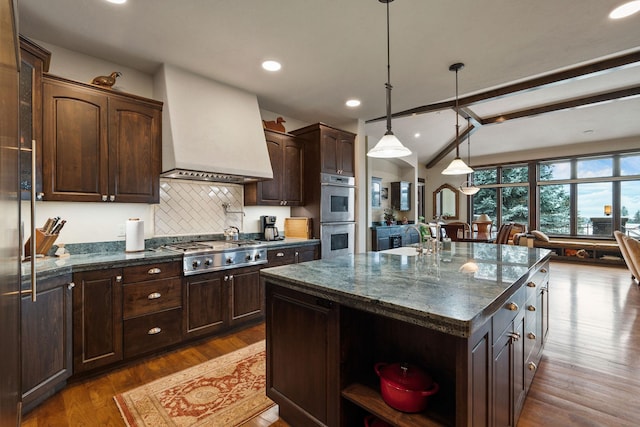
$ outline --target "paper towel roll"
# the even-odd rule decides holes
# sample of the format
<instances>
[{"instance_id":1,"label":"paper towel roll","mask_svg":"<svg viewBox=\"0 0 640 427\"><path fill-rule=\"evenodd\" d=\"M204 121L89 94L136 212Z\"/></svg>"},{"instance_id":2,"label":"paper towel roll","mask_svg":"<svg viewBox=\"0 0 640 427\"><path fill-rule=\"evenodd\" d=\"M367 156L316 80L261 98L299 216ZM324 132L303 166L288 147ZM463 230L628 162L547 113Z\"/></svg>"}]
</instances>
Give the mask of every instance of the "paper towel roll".
<instances>
[{"instance_id":1,"label":"paper towel roll","mask_svg":"<svg viewBox=\"0 0 640 427\"><path fill-rule=\"evenodd\" d=\"M125 252L138 252L144 250L144 221L142 221L137 218L130 218L126 223L126 229L125 233L126 247Z\"/></svg>"}]
</instances>

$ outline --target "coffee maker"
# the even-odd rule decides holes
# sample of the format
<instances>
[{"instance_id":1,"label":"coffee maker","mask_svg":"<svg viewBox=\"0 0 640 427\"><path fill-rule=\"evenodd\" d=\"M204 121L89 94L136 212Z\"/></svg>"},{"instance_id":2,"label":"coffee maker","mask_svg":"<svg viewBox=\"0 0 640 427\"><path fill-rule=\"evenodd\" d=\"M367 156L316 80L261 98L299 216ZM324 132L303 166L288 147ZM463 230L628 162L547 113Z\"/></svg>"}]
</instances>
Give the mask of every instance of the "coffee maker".
<instances>
[{"instance_id":1,"label":"coffee maker","mask_svg":"<svg viewBox=\"0 0 640 427\"><path fill-rule=\"evenodd\" d=\"M276 226L276 216L260 216L260 231L263 240L271 241L272 240L281 240L283 239L279 234L278 230Z\"/></svg>"}]
</instances>

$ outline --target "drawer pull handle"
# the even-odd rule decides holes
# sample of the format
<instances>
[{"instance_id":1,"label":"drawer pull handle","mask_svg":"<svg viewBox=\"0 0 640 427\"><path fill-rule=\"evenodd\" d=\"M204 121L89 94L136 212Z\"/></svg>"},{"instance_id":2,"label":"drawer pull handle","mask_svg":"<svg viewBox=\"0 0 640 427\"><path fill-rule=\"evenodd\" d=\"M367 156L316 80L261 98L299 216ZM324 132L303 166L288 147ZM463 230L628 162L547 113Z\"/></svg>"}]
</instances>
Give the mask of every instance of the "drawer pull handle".
<instances>
[{"instance_id":1,"label":"drawer pull handle","mask_svg":"<svg viewBox=\"0 0 640 427\"><path fill-rule=\"evenodd\" d=\"M282 252L279 252L275 255L278 257L283 257L286 255Z\"/></svg>"},{"instance_id":2,"label":"drawer pull handle","mask_svg":"<svg viewBox=\"0 0 640 427\"><path fill-rule=\"evenodd\" d=\"M528 287L535 288L536 286L535 282L528 282L527 285Z\"/></svg>"},{"instance_id":3,"label":"drawer pull handle","mask_svg":"<svg viewBox=\"0 0 640 427\"><path fill-rule=\"evenodd\" d=\"M533 305L529 305L527 308L528 311L534 312L536 311L536 307Z\"/></svg>"},{"instance_id":4,"label":"drawer pull handle","mask_svg":"<svg viewBox=\"0 0 640 427\"><path fill-rule=\"evenodd\" d=\"M531 371L535 371L537 369L537 365L533 362L529 362L528 365L528 369Z\"/></svg>"},{"instance_id":5,"label":"drawer pull handle","mask_svg":"<svg viewBox=\"0 0 640 427\"><path fill-rule=\"evenodd\" d=\"M521 336L520 333L516 332L512 332L514 333L510 333L509 336L514 340L512 341L517 341L519 340Z\"/></svg>"},{"instance_id":6,"label":"drawer pull handle","mask_svg":"<svg viewBox=\"0 0 640 427\"><path fill-rule=\"evenodd\" d=\"M152 268L148 270L148 274L152 275L155 274L159 274L161 273L161 269L156 267L157 268Z\"/></svg>"},{"instance_id":7,"label":"drawer pull handle","mask_svg":"<svg viewBox=\"0 0 640 427\"><path fill-rule=\"evenodd\" d=\"M543 267L540 271L543 273L547 273L547 270L544 268Z\"/></svg>"},{"instance_id":8,"label":"drawer pull handle","mask_svg":"<svg viewBox=\"0 0 640 427\"><path fill-rule=\"evenodd\" d=\"M161 333L161 331L162 331L160 327L156 327L152 328L147 332L149 336L150 335L153 335Z\"/></svg>"},{"instance_id":9,"label":"drawer pull handle","mask_svg":"<svg viewBox=\"0 0 640 427\"><path fill-rule=\"evenodd\" d=\"M531 332L530 331L527 335L528 338L535 341L536 337L535 333Z\"/></svg>"},{"instance_id":10,"label":"drawer pull handle","mask_svg":"<svg viewBox=\"0 0 640 427\"><path fill-rule=\"evenodd\" d=\"M150 300L157 299L159 299L161 297L161 293L157 292L155 292L150 294L149 294L147 298Z\"/></svg>"},{"instance_id":11,"label":"drawer pull handle","mask_svg":"<svg viewBox=\"0 0 640 427\"><path fill-rule=\"evenodd\" d=\"M75 287L75 283L74 282L70 282L67 286L68 289L70 290L74 288Z\"/></svg>"},{"instance_id":12,"label":"drawer pull handle","mask_svg":"<svg viewBox=\"0 0 640 427\"><path fill-rule=\"evenodd\" d=\"M513 302L512 302L508 304L507 307L510 311L517 311L519 308L517 304Z\"/></svg>"}]
</instances>

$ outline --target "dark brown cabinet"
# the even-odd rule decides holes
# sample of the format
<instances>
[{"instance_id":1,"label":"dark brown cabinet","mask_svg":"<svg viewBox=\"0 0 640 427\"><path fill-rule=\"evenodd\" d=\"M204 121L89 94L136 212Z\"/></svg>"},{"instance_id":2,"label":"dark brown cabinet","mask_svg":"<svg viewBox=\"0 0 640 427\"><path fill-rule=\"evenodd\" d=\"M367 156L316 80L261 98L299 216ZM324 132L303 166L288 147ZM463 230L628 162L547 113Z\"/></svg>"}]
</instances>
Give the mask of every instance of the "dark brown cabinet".
<instances>
[{"instance_id":1,"label":"dark brown cabinet","mask_svg":"<svg viewBox=\"0 0 640 427\"><path fill-rule=\"evenodd\" d=\"M37 281L37 301L32 301L30 294L22 296L21 314L22 358L22 394L23 412L28 412L65 385L67 379L72 373L72 289L71 275L64 275L48 279ZM23 289L30 284L23 282Z\"/></svg>"},{"instance_id":2,"label":"dark brown cabinet","mask_svg":"<svg viewBox=\"0 0 640 427\"><path fill-rule=\"evenodd\" d=\"M411 210L411 182L401 181L399 182L391 182L391 206L399 211L407 211Z\"/></svg>"},{"instance_id":3,"label":"dark brown cabinet","mask_svg":"<svg viewBox=\"0 0 640 427\"><path fill-rule=\"evenodd\" d=\"M183 287L185 306L183 315L186 338L197 337L222 332L245 323L260 319L264 316L264 302L262 286L259 279L259 267L248 267L244 268L233 269L185 277Z\"/></svg>"},{"instance_id":4,"label":"dark brown cabinet","mask_svg":"<svg viewBox=\"0 0 640 427\"><path fill-rule=\"evenodd\" d=\"M306 167L316 164L320 158L320 169L312 174L316 177L314 183L319 181L319 173L335 174L349 176L355 176L354 158L355 156L355 134L346 131L331 127L321 123L317 123L291 132L305 140L305 163Z\"/></svg>"},{"instance_id":5,"label":"dark brown cabinet","mask_svg":"<svg viewBox=\"0 0 640 427\"><path fill-rule=\"evenodd\" d=\"M284 248L272 249L267 251L268 267L272 267L315 260L319 258L319 245L303 245L305 246L288 247Z\"/></svg>"},{"instance_id":6,"label":"dark brown cabinet","mask_svg":"<svg viewBox=\"0 0 640 427\"><path fill-rule=\"evenodd\" d=\"M95 201L157 203L159 199L159 176L161 168L161 115L162 103L129 95L115 94L110 91L46 74L43 89L43 191L45 200L68 201Z\"/></svg>"},{"instance_id":7,"label":"dark brown cabinet","mask_svg":"<svg viewBox=\"0 0 640 427\"><path fill-rule=\"evenodd\" d=\"M266 309L268 353L267 358L267 395L278 402L280 416L292 425L324 425L335 426L339 425L339 414L338 405L340 393L338 360L339 356L339 340L338 306L332 302L277 286L269 283L267 289L269 304Z\"/></svg>"},{"instance_id":8,"label":"dark brown cabinet","mask_svg":"<svg viewBox=\"0 0 640 427\"><path fill-rule=\"evenodd\" d=\"M75 285L73 292L73 343L74 373L78 373L104 366L120 361L123 357L122 322L122 269L118 268L74 273L73 278Z\"/></svg>"},{"instance_id":9,"label":"dark brown cabinet","mask_svg":"<svg viewBox=\"0 0 640 427\"><path fill-rule=\"evenodd\" d=\"M34 191L38 194L42 192L42 157L41 153L42 147L42 73L48 71L51 53L24 37L20 35L20 45L21 65L19 86L20 106L20 182L21 196L23 200L28 200L34 183L35 183ZM32 172L32 145L35 141L36 169ZM33 180L32 173L35 175Z\"/></svg>"},{"instance_id":10,"label":"dark brown cabinet","mask_svg":"<svg viewBox=\"0 0 640 427\"><path fill-rule=\"evenodd\" d=\"M182 338L182 291L181 262L169 262L127 267L123 268L123 335L124 359L138 355L151 352L180 342Z\"/></svg>"},{"instance_id":11,"label":"dark brown cabinet","mask_svg":"<svg viewBox=\"0 0 640 427\"><path fill-rule=\"evenodd\" d=\"M295 136L265 129L265 136L273 173L273 179L246 184L244 193L245 205L299 206L304 204L303 189L303 145Z\"/></svg>"}]
</instances>

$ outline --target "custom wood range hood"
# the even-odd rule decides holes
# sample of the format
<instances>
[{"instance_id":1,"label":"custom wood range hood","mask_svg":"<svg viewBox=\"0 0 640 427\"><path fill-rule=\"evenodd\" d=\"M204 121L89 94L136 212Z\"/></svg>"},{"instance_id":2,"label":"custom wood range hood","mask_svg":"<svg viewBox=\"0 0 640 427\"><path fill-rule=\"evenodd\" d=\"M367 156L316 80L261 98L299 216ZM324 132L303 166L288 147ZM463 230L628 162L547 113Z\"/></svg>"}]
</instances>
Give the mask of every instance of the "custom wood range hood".
<instances>
[{"instance_id":1,"label":"custom wood range hood","mask_svg":"<svg viewBox=\"0 0 640 427\"><path fill-rule=\"evenodd\" d=\"M242 183L273 178L273 174L256 96L236 88L222 84L171 65L164 64L154 77L154 92L164 101L163 120L162 177L218 182Z\"/></svg>"}]
</instances>

